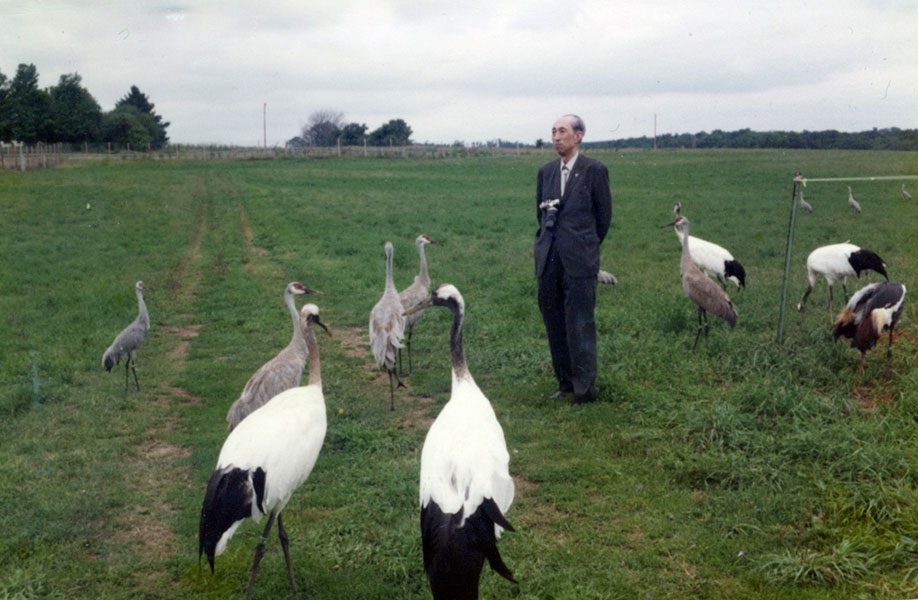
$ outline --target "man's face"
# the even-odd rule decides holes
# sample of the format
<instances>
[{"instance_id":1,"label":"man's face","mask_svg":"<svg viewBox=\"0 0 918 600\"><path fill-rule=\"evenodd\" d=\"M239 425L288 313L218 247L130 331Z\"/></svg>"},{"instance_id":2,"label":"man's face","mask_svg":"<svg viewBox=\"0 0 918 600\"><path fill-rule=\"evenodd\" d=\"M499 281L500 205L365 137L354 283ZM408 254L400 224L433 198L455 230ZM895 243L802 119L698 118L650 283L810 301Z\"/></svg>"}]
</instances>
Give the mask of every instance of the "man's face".
<instances>
[{"instance_id":1,"label":"man's face","mask_svg":"<svg viewBox=\"0 0 918 600\"><path fill-rule=\"evenodd\" d=\"M565 160L569 159L575 152L583 136L582 132L573 130L571 117L566 116L558 119L554 124L552 128L552 142L558 154Z\"/></svg>"}]
</instances>

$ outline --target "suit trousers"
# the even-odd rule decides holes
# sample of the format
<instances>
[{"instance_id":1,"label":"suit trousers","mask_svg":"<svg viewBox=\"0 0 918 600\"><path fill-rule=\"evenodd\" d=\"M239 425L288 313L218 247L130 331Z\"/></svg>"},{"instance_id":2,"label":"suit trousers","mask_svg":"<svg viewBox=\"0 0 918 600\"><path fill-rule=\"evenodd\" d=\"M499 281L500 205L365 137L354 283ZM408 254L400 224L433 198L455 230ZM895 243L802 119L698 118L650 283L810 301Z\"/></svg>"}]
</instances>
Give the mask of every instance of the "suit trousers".
<instances>
[{"instance_id":1,"label":"suit trousers","mask_svg":"<svg viewBox=\"0 0 918 600\"><path fill-rule=\"evenodd\" d=\"M552 246L538 285L538 302L546 329L554 369L560 390L574 392L576 398L593 392L597 371L597 354L595 320L594 315L597 280L595 275L588 277L570 277L565 272L560 258Z\"/></svg>"}]
</instances>

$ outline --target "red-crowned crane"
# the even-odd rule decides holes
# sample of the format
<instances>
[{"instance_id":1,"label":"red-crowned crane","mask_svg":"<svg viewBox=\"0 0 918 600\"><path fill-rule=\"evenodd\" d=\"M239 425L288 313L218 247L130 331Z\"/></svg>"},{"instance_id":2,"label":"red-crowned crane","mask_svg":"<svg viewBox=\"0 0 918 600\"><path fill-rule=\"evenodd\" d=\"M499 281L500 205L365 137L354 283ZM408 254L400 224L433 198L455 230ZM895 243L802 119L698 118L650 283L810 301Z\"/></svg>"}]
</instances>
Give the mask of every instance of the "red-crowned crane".
<instances>
[{"instance_id":1,"label":"red-crowned crane","mask_svg":"<svg viewBox=\"0 0 918 600\"><path fill-rule=\"evenodd\" d=\"M306 303L300 311L301 324L309 351L309 376L307 386L290 388L276 396L241 422L226 438L207 488L202 508L199 530L199 557L205 553L213 573L215 557L221 554L239 525L249 517L258 522L267 514L268 520L261 539L256 547L246 595L247 600L251 596L259 563L265 551L265 544L275 518L287 568L289 581L295 597L297 593L289 551L289 540L280 515L294 492L309 476L322 447L326 431L326 407L322 390L319 355L313 325L317 325L329 332L320 320L318 306Z\"/></svg>"},{"instance_id":2,"label":"red-crowned crane","mask_svg":"<svg viewBox=\"0 0 918 600\"><path fill-rule=\"evenodd\" d=\"M689 299L696 305L698 313L698 328L692 349L694 352L702 330L708 333L707 311L712 313L729 323L732 329L736 325L737 311L725 291L699 269L691 259L691 249L694 239L689 236L690 226L688 219L680 215L675 219L675 227L682 231L682 250L680 262L680 274L684 290Z\"/></svg>"},{"instance_id":3,"label":"red-crowned crane","mask_svg":"<svg viewBox=\"0 0 918 600\"><path fill-rule=\"evenodd\" d=\"M105 351L102 358L102 365L106 371L110 371L121 359L126 357L125 368L125 394L129 387L129 366L133 373L137 390L140 391L136 370L136 351L144 341L149 329L149 317L143 296L145 288L143 281L137 281L135 285L135 292L138 302L139 312L135 320L118 334L112 343Z\"/></svg>"},{"instance_id":4,"label":"red-crowned crane","mask_svg":"<svg viewBox=\"0 0 918 600\"><path fill-rule=\"evenodd\" d=\"M724 290L726 289L725 278L731 281L739 288L745 288L745 270L729 251L718 245L696 237L690 236L690 252L692 262L707 275L716 278ZM681 203L676 202L673 209L677 216L676 220L661 227L673 226L678 239L684 244L684 238L676 225L679 221L678 217L681 216Z\"/></svg>"},{"instance_id":5,"label":"red-crowned crane","mask_svg":"<svg viewBox=\"0 0 918 600\"><path fill-rule=\"evenodd\" d=\"M852 189L849 185L848 187L848 204L851 208L856 214L860 214L862 211L860 204L854 199Z\"/></svg>"},{"instance_id":6,"label":"red-crowned crane","mask_svg":"<svg viewBox=\"0 0 918 600\"><path fill-rule=\"evenodd\" d=\"M429 294L430 280L424 246L428 244L440 244L424 234L420 234L415 241L419 253L420 269L418 274L411 285L398 294L403 310L407 311L425 301ZM411 340L414 327L423 314L423 309L405 316L405 344L407 349L409 368L407 375L412 372L411 349ZM403 375L401 347L398 351L399 372Z\"/></svg>"},{"instance_id":7,"label":"red-crowned crane","mask_svg":"<svg viewBox=\"0 0 918 600\"><path fill-rule=\"evenodd\" d=\"M889 341L887 351L887 365L891 358L891 346L893 339L893 330L904 309L906 288L902 283L885 281L870 284L859 290L853 295L839 315L833 326L833 338L845 337L851 339L851 346L861 351L861 368L865 363L866 351L874 346L884 331L889 331Z\"/></svg>"},{"instance_id":8,"label":"red-crowned crane","mask_svg":"<svg viewBox=\"0 0 918 600\"><path fill-rule=\"evenodd\" d=\"M452 284L441 284L426 302L414 311L430 305L444 306L453 313L450 341L452 385L450 398L428 431L422 450L419 493L424 567L435 600L477 600L480 575L485 559L498 574L515 583L515 579L499 554L497 540L502 529L515 531L505 517L514 497L514 484L509 472L509 456L503 432L489 401L476 384L467 367L463 346L464 299Z\"/></svg>"},{"instance_id":9,"label":"red-crowned crane","mask_svg":"<svg viewBox=\"0 0 918 600\"><path fill-rule=\"evenodd\" d=\"M384 245L386 257L386 276L384 293L371 311L369 322L369 334L371 350L379 368L385 368L389 376L390 388L390 410L394 410L394 388L393 379L398 382L398 387L405 387L395 372L395 365L397 353L402 346L402 341L404 334L405 320L400 299L392 278L393 244L387 240Z\"/></svg>"},{"instance_id":10,"label":"red-crowned crane","mask_svg":"<svg viewBox=\"0 0 918 600\"><path fill-rule=\"evenodd\" d=\"M809 285L797 307L797 311L804 312L806 302L816 283L819 274L825 278L829 288L829 296L826 310L830 310L833 296L832 289L835 282L841 280L846 302L848 301L846 282L847 276L853 275L859 278L861 273L866 270L872 270L882 275L888 280L884 262L877 254L870 250L862 249L855 245L847 242L820 247L812 251L809 255L806 262Z\"/></svg>"},{"instance_id":11,"label":"red-crowned crane","mask_svg":"<svg viewBox=\"0 0 918 600\"><path fill-rule=\"evenodd\" d=\"M900 194L901 194L903 198L910 200L912 199L912 195L905 189L905 185L904 182L901 186L900 190Z\"/></svg>"},{"instance_id":12,"label":"red-crowned crane","mask_svg":"<svg viewBox=\"0 0 918 600\"><path fill-rule=\"evenodd\" d=\"M256 371L247 382L240 396L232 405L227 414L228 429L232 431L243 419L281 392L295 386L299 386L308 353L305 337L300 324L300 319L295 304L294 296L304 294L322 294L318 291L310 289L299 282L290 282L284 290L284 299L293 320L293 336L290 342L282 351Z\"/></svg>"}]
</instances>

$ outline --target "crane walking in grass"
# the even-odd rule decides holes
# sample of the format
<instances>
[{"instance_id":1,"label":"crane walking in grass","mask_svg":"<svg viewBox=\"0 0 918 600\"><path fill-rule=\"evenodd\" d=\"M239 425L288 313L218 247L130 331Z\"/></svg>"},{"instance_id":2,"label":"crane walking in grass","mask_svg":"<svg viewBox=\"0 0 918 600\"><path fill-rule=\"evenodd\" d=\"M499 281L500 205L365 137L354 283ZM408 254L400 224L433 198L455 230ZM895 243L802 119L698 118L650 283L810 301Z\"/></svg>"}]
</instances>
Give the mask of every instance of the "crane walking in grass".
<instances>
[{"instance_id":1,"label":"crane walking in grass","mask_svg":"<svg viewBox=\"0 0 918 600\"><path fill-rule=\"evenodd\" d=\"M137 390L140 391L135 365L137 349L142 345L148 333L150 324L149 317L143 296L145 288L143 281L136 281L135 290L139 308L139 313L135 320L118 334L112 343L103 354L102 364L107 372L120 362L122 358L126 358L125 365L125 394L129 387L129 376L128 369L130 368L133 373Z\"/></svg>"},{"instance_id":2,"label":"crane walking in grass","mask_svg":"<svg viewBox=\"0 0 918 600\"><path fill-rule=\"evenodd\" d=\"M849 185L848 187L848 204L851 208L856 214L860 214L862 211L860 204L854 199L852 189Z\"/></svg>"},{"instance_id":3,"label":"crane walking in grass","mask_svg":"<svg viewBox=\"0 0 918 600\"><path fill-rule=\"evenodd\" d=\"M693 242L689 235L690 225L688 219L683 216L679 215L674 222L676 228L682 231L682 250L680 262L680 274L684 290L689 299L696 305L698 313L698 328L692 349L694 352L702 330L707 334L709 327L707 321L707 312L711 312L727 322L733 329L737 320L737 311L725 291L699 269L692 260L690 247Z\"/></svg>"},{"instance_id":4,"label":"crane walking in grass","mask_svg":"<svg viewBox=\"0 0 918 600\"><path fill-rule=\"evenodd\" d=\"M307 386L291 388L274 397L240 423L226 438L205 494L199 526L199 557L205 553L213 573L214 559L224 551L229 540L243 521L250 517L258 523L264 515L269 517L262 536L256 547L246 594L247 599L251 597L256 575L273 522L277 519L278 533L286 562L289 581L295 598L297 593L289 549L289 541L282 519L282 512L296 489L309 477L323 444L327 425L326 408L322 388L319 355L313 326L318 325L331 335L320 319L318 306L306 303L300 312L301 325L309 352L309 373Z\"/></svg>"},{"instance_id":5,"label":"crane walking in grass","mask_svg":"<svg viewBox=\"0 0 918 600\"><path fill-rule=\"evenodd\" d=\"M745 288L745 270L729 251L718 245L696 237L690 236L691 245L690 256L693 263L706 274L711 277L715 277L725 291L726 289L725 279L731 281L739 288ZM676 202L672 211L678 216L674 221L663 226L668 227L673 226L678 239L684 244L684 237L676 226L681 215L681 203Z\"/></svg>"},{"instance_id":6,"label":"crane walking in grass","mask_svg":"<svg viewBox=\"0 0 918 600\"><path fill-rule=\"evenodd\" d=\"M293 320L293 336L290 342L282 351L256 371L247 382L240 396L231 406L226 417L230 432L246 417L282 391L299 385L308 354L308 350L294 298L302 294L322 294L318 291L310 289L299 282L290 282L284 291L284 299Z\"/></svg>"},{"instance_id":7,"label":"crane walking in grass","mask_svg":"<svg viewBox=\"0 0 918 600\"><path fill-rule=\"evenodd\" d=\"M847 242L819 247L810 253L806 262L809 285L797 307L798 311L803 312L808 298L814 287L820 274L825 278L829 288L827 310L831 310L833 285L837 281L841 280L846 303L848 299L846 281L847 276L854 275L859 278L861 273L866 270L872 270L882 275L888 280L884 262L877 254L870 250L860 248Z\"/></svg>"},{"instance_id":8,"label":"crane walking in grass","mask_svg":"<svg viewBox=\"0 0 918 600\"><path fill-rule=\"evenodd\" d=\"M887 366L891 359L891 346L893 339L893 331L904 310L906 288L902 283L885 281L870 284L859 290L853 295L839 315L833 326L833 338L845 337L851 339L851 346L861 351L861 368L865 365L866 351L873 347L886 330L889 334L889 341L887 351Z\"/></svg>"},{"instance_id":9,"label":"crane walking in grass","mask_svg":"<svg viewBox=\"0 0 918 600\"><path fill-rule=\"evenodd\" d=\"M393 251L393 245L388 240L384 245L386 257L386 276L384 292L380 299L371 311L369 322L369 335L371 350L378 367L387 371L390 384L390 410L394 410L394 379L399 387L404 387L395 370L396 356L402 345L405 323L401 301L393 281L392 271Z\"/></svg>"},{"instance_id":10,"label":"crane walking in grass","mask_svg":"<svg viewBox=\"0 0 918 600\"><path fill-rule=\"evenodd\" d=\"M500 576L515 583L512 573L503 561L496 545L502 529L515 531L505 517L514 497L514 483L509 473L509 456L502 428L488 399L476 384L467 366L463 346L464 299L452 284L441 284L427 301L411 310L415 312L431 305L447 307L453 315L450 337L452 386L450 398L428 431L422 450L419 493L424 567L435 600L474 600L478 598L479 580L485 559Z\"/></svg>"},{"instance_id":11,"label":"crane walking in grass","mask_svg":"<svg viewBox=\"0 0 918 600\"><path fill-rule=\"evenodd\" d=\"M420 262L420 271L410 286L398 294L403 310L407 311L425 301L429 295L430 280L424 246L428 244L440 244L424 234L417 236L415 242L418 250ZM408 373L404 372L402 368L402 354L400 347L398 351L399 374L410 374L412 370L411 343L413 329L423 314L423 310L412 313L405 317L405 342L408 358Z\"/></svg>"}]
</instances>

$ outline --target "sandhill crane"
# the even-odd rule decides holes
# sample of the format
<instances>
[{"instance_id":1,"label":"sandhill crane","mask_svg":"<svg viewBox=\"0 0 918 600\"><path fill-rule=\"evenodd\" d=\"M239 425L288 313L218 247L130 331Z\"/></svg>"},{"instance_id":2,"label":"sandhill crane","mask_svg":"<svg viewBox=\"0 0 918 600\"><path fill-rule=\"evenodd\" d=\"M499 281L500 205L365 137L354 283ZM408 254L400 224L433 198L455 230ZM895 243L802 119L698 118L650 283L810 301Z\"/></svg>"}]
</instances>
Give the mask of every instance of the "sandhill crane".
<instances>
[{"instance_id":1,"label":"sandhill crane","mask_svg":"<svg viewBox=\"0 0 918 600\"><path fill-rule=\"evenodd\" d=\"M726 290L724 279L730 280L739 288L745 288L745 269L733 256L728 250L714 243L692 236L690 240L692 262L707 275L716 278L724 290ZM673 226L678 239L682 242L684 238L677 227L681 213L681 203L676 202L673 209L677 216L676 220L661 227Z\"/></svg>"},{"instance_id":2,"label":"sandhill crane","mask_svg":"<svg viewBox=\"0 0 918 600\"><path fill-rule=\"evenodd\" d=\"M298 282L290 282L285 289L284 299L293 320L293 336L290 342L282 351L256 371L247 382L240 396L232 405L227 414L228 429L232 431L244 418L279 393L294 386L299 386L308 351L294 299L295 295L322 293L311 289Z\"/></svg>"},{"instance_id":3,"label":"sandhill crane","mask_svg":"<svg viewBox=\"0 0 918 600\"><path fill-rule=\"evenodd\" d=\"M597 274L597 282L600 284L613 285L617 285L617 280L613 274L609 272L600 269Z\"/></svg>"},{"instance_id":4,"label":"sandhill crane","mask_svg":"<svg viewBox=\"0 0 918 600\"><path fill-rule=\"evenodd\" d=\"M900 189L900 193L902 197L906 199L911 200L912 198L911 194L905 189L905 185L903 182Z\"/></svg>"},{"instance_id":5,"label":"sandhill crane","mask_svg":"<svg viewBox=\"0 0 918 600\"><path fill-rule=\"evenodd\" d=\"M680 262L680 273L684 291L690 300L696 305L698 312L698 329L692 349L694 351L703 328L707 334L708 328L706 312L711 312L726 321L734 328L737 318L737 311L724 290L702 272L692 261L690 246L694 243L693 239L689 236L690 226L688 219L680 215L676 218L675 227L682 230L682 250Z\"/></svg>"},{"instance_id":6,"label":"sandhill crane","mask_svg":"<svg viewBox=\"0 0 918 600\"><path fill-rule=\"evenodd\" d=\"M397 352L402 346L405 323L402 306L392 278L393 245L388 240L384 245L386 257L386 276L384 293L371 311L369 322L369 333L371 350L379 368L385 368L389 376L390 388L390 410L394 410L394 394L393 379L397 381L398 387L405 387L394 370Z\"/></svg>"},{"instance_id":7,"label":"sandhill crane","mask_svg":"<svg viewBox=\"0 0 918 600\"><path fill-rule=\"evenodd\" d=\"M848 193L849 191L848 200L848 204L856 214L861 214L861 207L859 203L854 199L852 189L849 185L848 188Z\"/></svg>"},{"instance_id":8,"label":"sandhill crane","mask_svg":"<svg viewBox=\"0 0 918 600\"><path fill-rule=\"evenodd\" d=\"M829 287L829 296L826 310L831 310L832 296L832 286L837 281L841 279L846 303L848 299L846 284L846 278L851 275L860 276L861 272L870 269L882 275L888 280L884 261L875 253L866 249L862 249L855 245L847 242L820 247L814 250L809 255L806 262L809 285L796 309L800 312L804 312L806 302L815 285L818 275L823 275Z\"/></svg>"},{"instance_id":9,"label":"sandhill crane","mask_svg":"<svg viewBox=\"0 0 918 600\"><path fill-rule=\"evenodd\" d=\"M813 213L813 207L809 203L804 200L802 188L800 192L799 202L800 206L809 213Z\"/></svg>"},{"instance_id":10,"label":"sandhill crane","mask_svg":"<svg viewBox=\"0 0 918 600\"><path fill-rule=\"evenodd\" d=\"M224 551L228 542L242 521L250 517L257 523L267 514L268 520L261 539L256 547L246 597L251 596L259 563L264 553L264 546L275 518L286 562L289 581L296 598L297 594L289 551L289 542L281 514L293 493L309 476L321 449L326 431L326 408L322 390L319 355L313 325L317 325L329 332L320 320L318 306L307 303L300 312L301 323L309 352L310 362L307 386L291 388L279 394L245 419L227 436L205 494L199 528L199 556L206 554L213 573L214 558Z\"/></svg>"},{"instance_id":11,"label":"sandhill crane","mask_svg":"<svg viewBox=\"0 0 918 600\"><path fill-rule=\"evenodd\" d=\"M873 347L886 329L889 333L889 341L887 351L887 365L891 358L891 346L893 339L893 330L903 311L905 301L906 287L901 283L885 281L868 285L856 292L839 315L833 326L833 335L836 340L842 336L851 339L851 346L861 351L861 368L865 363L866 351Z\"/></svg>"},{"instance_id":12,"label":"sandhill crane","mask_svg":"<svg viewBox=\"0 0 918 600\"><path fill-rule=\"evenodd\" d=\"M439 242L433 241L427 235L421 234L414 240L418 250L420 262L420 269L418 274L411 285L398 294L403 310L407 311L415 306L424 302L428 297L430 285L430 278L428 274L427 262L424 248L425 244L439 244ZM412 372L411 349L411 340L413 328L422 316L423 311L416 311L405 317L405 342L407 349L409 367L408 374ZM402 357L401 348L398 349L399 370L402 374Z\"/></svg>"},{"instance_id":13,"label":"sandhill crane","mask_svg":"<svg viewBox=\"0 0 918 600\"><path fill-rule=\"evenodd\" d=\"M143 292L145 288L143 281L137 281L135 285L135 293L138 301L139 313L135 320L118 334L112 343L103 354L102 364L106 371L110 371L121 359L126 357L125 368L125 393L129 387L129 380L128 367L133 372L136 388L140 390L135 367L136 361L136 351L144 341L149 329L149 317L143 297Z\"/></svg>"},{"instance_id":14,"label":"sandhill crane","mask_svg":"<svg viewBox=\"0 0 918 600\"><path fill-rule=\"evenodd\" d=\"M477 599L479 579L485 558L498 574L515 583L511 572L500 557L496 542L502 529L515 531L504 515L512 504L515 486L509 472L509 456L503 432L489 401L476 384L467 367L463 346L464 299L452 284L441 284L427 301L415 310L431 305L448 307L453 315L450 339L452 386L450 398L430 428L422 448L419 493L424 566L434 599Z\"/></svg>"}]
</instances>

